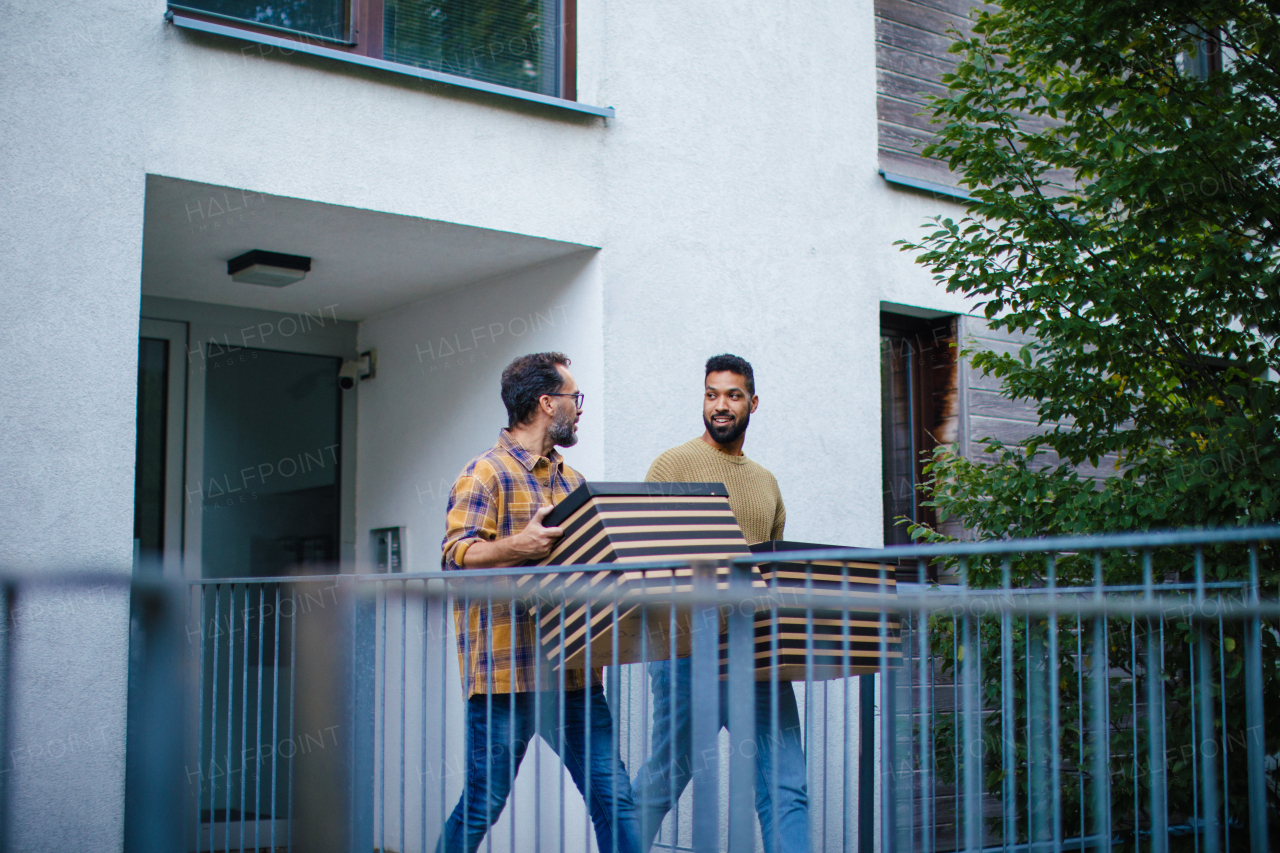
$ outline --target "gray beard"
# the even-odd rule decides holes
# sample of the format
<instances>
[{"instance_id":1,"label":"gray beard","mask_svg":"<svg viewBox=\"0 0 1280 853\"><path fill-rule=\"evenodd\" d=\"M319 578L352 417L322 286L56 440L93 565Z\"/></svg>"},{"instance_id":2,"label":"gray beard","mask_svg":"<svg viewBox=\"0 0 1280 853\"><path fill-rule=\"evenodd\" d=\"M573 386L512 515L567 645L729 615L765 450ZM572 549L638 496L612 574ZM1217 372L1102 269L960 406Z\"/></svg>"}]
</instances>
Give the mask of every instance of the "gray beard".
<instances>
[{"instance_id":1,"label":"gray beard","mask_svg":"<svg viewBox=\"0 0 1280 853\"><path fill-rule=\"evenodd\" d=\"M558 416L548 431L548 436L555 446L570 447L576 444L578 440L574 427L574 416Z\"/></svg>"}]
</instances>

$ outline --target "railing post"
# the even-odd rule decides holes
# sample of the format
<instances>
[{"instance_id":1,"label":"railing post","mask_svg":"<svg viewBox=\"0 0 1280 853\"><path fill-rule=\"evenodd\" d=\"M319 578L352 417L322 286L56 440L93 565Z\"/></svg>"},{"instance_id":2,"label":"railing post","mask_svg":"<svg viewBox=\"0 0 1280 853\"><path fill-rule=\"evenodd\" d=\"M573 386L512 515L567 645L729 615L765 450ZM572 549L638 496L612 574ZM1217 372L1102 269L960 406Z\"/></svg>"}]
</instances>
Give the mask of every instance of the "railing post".
<instances>
[{"instance_id":1,"label":"railing post","mask_svg":"<svg viewBox=\"0 0 1280 853\"><path fill-rule=\"evenodd\" d=\"M691 717L692 800L692 842L695 853L714 853L719 849L718 738L720 716L719 701L719 613L713 598L716 587L716 565L711 562L693 562L692 567L693 590L697 599L692 608Z\"/></svg>"},{"instance_id":2,"label":"railing post","mask_svg":"<svg viewBox=\"0 0 1280 853\"><path fill-rule=\"evenodd\" d=\"M899 847L897 811L898 807L896 778L897 770L897 731L895 705L895 684L894 673L889 664L888 645L887 582L885 565L881 563L879 592L880 698L881 770L881 853L893 853ZM909 839L905 847L909 849Z\"/></svg>"},{"instance_id":3,"label":"railing post","mask_svg":"<svg viewBox=\"0 0 1280 853\"><path fill-rule=\"evenodd\" d=\"M187 849L183 842L187 783L181 768L186 722L184 670L186 638L183 631L183 600L178 590L164 586L134 587L131 594L124 848L127 853L146 853Z\"/></svg>"},{"instance_id":4,"label":"railing post","mask_svg":"<svg viewBox=\"0 0 1280 853\"><path fill-rule=\"evenodd\" d=\"M857 853L872 853L874 848L875 746L875 673L858 676L859 686L858 812L858 832Z\"/></svg>"},{"instance_id":5,"label":"railing post","mask_svg":"<svg viewBox=\"0 0 1280 853\"><path fill-rule=\"evenodd\" d=\"M1254 614L1245 623L1246 741L1251 853L1264 853L1268 850L1266 801L1264 717L1262 694L1261 625L1259 616ZM1258 607L1260 594L1256 543L1250 543L1250 578L1247 601L1250 606Z\"/></svg>"},{"instance_id":6,"label":"railing post","mask_svg":"<svg viewBox=\"0 0 1280 853\"><path fill-rule=\"evenodd\" d=\"M730 563L730 587L734 600L728 618L728 726L732 748L730 753L728 842L730 853L753 853L755 846L754 816L756 720L755 716L754 611L747 603L736 599L750 595L752 588L752 566Z\"/></svg>"},{"instance_id":7,"label":"railing post","mask_svg":"<svg viewBox=\"0 0 1280 853\"><path fill-rule=\"evenodd\" d=\"M360 589L352 576L337 576L324 593L325 606L311 607L297 616L297 688L294 697L296 732L294 832L296 848L310 853L364 853L373 849L373 756L376 604L371 589Z\"/></svg>"}]
</instances>

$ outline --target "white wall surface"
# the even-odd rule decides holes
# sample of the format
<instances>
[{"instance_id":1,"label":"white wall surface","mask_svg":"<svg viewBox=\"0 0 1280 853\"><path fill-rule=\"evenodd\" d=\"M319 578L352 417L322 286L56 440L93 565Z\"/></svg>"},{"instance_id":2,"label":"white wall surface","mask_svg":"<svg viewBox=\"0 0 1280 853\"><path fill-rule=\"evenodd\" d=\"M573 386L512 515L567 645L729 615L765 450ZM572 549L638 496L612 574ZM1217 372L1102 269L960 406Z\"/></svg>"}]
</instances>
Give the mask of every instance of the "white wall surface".
<instances>
[{"instance_id":1,"label":"white wall surface","mask_svg":"<svg viewBox=\"0 0 1280 853\"><path fill-rule=\"evenodd\" d=\"M67 568L107 570L127 577L131 567L138 311L143 187L153 88L138 65L158 36L156 5L107 0L66 6L4 2L0 14L12 38L0 54L0 184L11 213L0 224L0 353L6 366L0 381L0 566L27 571ZM128 599L122 588L45 588L19 598L19 621L11 636L16 664L10 752L2 762L16 817L6 831L13 850L118 850L122 839Z\"/></svg>"},{"instance_id":2,"label":"white wall surface","mask_svg":"<svg viewBox=\"0 0 1280 853\"><path fill-rule=\"evenodd\" d=\"M363 343L380 348L380 379L361 391L360 536L375 526L409 524L411 561L430 556L438 544L443 484L491 441L502 421L495 376L516 350L563 347L588 397L581 444L568 457L590 477L640 478L654 455L697 434L702 361L727 350L754 361L761 399L746 451L777 474L788 506L790 538L856 545L880 544L878 313L882 300L948 311L964 308L891 245L946 204L888 187L876 174L874 37L872 0L809 0L783 9L773 2L588 0L579 3L580 98L618 108L617 119L602 120L277 52L165 25L160 0L84 0L53 6L7 2L0 6L11 47L1 53L0 178L15 206L0 228L5 287L0 290L0 343L10 369L0 380L1 560L15 565L90 564L128 571L131 537L137 332L144 182L146 173L603 247L598 256L455 292L366 322ZM85 741L102 734L102 751L36 761L13 775L19 849L117 849L121 833L126 625L123 601L109 598L68 622L47 622L18 653L25 681L13 731L23 744ZM563 304L571 325L487 345L487 357L431 374L413 346Z\"/></svg>"},{"instance_id":3,"label":"white wall surface","mask_svg":"<svg viewBox=\"0 0 1280 853\"><path fill-rule=\"evenodd\" d=\"M601 265L595 253L587 252L520 273L428 299L360 324L360 348L378 350L378 377L360 384L359 393L357 540L366 542L361 565L367 565L369 529L406 526L408 571L438 571L449 487L468 461L491 447L508 420L500 396L500 372L514 357L531 352L560 350L570 357L572 371L580 389L587 395L576 446L561 450L567 462L591 480L604 474L603 412L600 403L604 389L601 329Z\"/></svg>"}]
</instances>

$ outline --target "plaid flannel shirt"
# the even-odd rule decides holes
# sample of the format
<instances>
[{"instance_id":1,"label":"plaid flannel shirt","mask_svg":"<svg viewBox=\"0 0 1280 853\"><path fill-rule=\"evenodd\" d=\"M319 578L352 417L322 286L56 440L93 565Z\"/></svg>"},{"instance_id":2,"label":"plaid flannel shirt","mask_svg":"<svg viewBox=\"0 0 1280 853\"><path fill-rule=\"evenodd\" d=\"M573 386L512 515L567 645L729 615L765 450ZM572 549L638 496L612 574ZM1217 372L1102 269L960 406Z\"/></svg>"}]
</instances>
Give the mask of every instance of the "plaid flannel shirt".
<instances>
[{"instance_id":1,"label":"plaid flannel shirt","mask_svg":"<svg viewBox=\"0 0 1280 853\"><path fill-rule=\"evenodd\" d=\"M548 457L536 456L515 441L504 428L493 448L470 461L456 480L449 495L445 536L442 543L442 569L463 571L465 551L476 541L493 541L520 533L542 505L558 503L586 480L566 464L554 449ZM466 602L455 598L454 611L462 685L468 698L475 694L523 692L558 689L559 674L551 670L537 645L534 614L517 609L514 618L514 643L511 608L503 601ZM576 690L587 686L582 670L565 672L565 690ZM541 668L540 682L534 681Z\"/></svg>"}]
</instances>

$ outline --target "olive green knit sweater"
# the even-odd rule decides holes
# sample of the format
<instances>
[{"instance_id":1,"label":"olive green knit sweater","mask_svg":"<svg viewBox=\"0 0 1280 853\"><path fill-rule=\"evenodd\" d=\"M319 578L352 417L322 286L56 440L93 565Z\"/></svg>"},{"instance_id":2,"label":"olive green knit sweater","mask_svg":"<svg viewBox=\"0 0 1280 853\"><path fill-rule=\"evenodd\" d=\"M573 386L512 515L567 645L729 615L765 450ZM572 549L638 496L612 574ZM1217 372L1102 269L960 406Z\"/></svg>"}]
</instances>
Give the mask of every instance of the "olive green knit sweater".
<instances>
[{"instance_id":1,"label":"olive green knit sweater","mask_svg":"<svg viewBox=\"0 0 1280 853\"><path fill-rule=\"evenodd\" d=\"M767 469L745 456L731 456L711 446L699 437L661 453L651 465L646 477L649 482L719 482L726 486L732 511L749 545L782 538L785 522L785 508L776 479Z\"/></svg>"}]
</instances>

